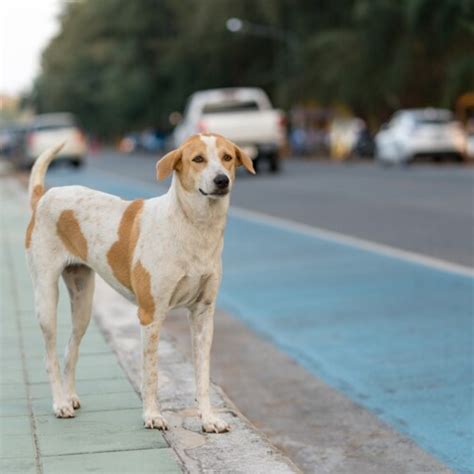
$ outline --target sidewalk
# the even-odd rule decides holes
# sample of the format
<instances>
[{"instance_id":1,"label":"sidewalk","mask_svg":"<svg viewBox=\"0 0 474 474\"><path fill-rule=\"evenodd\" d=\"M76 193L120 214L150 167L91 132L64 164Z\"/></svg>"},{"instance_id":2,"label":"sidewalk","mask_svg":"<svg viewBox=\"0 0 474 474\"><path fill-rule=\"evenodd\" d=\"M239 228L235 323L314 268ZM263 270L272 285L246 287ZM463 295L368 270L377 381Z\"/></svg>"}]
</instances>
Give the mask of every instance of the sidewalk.
<instances>
[{"instance_id":1,"label":"sidewalk","mask_svg":"<svg viewBox=\"0 0 474 474\"><path fill-rule=\"evenodd\" d=\"M122 472L127 473L224 472L281 473L298 472L294 465L280 453L247 422L217 386L212 386L212 401L233 426L231 432L223 435L202 434L194 403L194 384L191 364L176 349L172 342L165 339L160 346L160 397L165 415L170 423L170 430L164 434L156 430L144 430L141 419L141 401L136 391L139 385L139 331L134 308L119 297L98 278L93 319L81 345L81 353L77 369L77 387L82 406L74 419L56 419L52 413L50 391L44 364L43 342L34 313L32 289L24 255L23 239L29 216L25 194L16 181L10 178L0 178L1 219L0 224L1 245L0 254L0 326L1 332L0 403L0 473L43 473ZM69 336L70 314L67 293L61 282L60 301L58 311L58 344L60 359ZM104 335L114 349L133 384L133 388L117 361L116 357L104 339Z\"/></svg>"}]
</instances>

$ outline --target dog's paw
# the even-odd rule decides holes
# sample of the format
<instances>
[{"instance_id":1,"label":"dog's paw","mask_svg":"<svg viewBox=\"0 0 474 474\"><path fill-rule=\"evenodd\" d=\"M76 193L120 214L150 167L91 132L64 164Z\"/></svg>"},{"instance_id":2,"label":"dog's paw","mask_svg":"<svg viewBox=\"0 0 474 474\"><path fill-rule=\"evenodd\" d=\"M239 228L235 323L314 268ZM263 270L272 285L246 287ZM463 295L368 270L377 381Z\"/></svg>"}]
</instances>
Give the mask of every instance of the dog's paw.
<instances>
[{"instance_id":1,"label":"dog's paw","mask_svg":"<svg viewBox=\"0 0 474 474\"><path fill-rule=\"evenodd\" d=\"M168 430L168 425L164 417L160 413L156 412L146 413L143 416L144 424L145 428L149 429L153 429Z\"/></svg>"},{"instance_id":2,"label":"dog's paw","mask_svg":"<svg viewBox=\"0 0 474 474\"><path fill-rule=\"evenodd\" d=\"M72 406L75 410L79 409L81 406L80 400L78 396L77 395L73 395L69 397L69 400Z\"/></svg>"},{"instance_id":3,"label":"dog's paw","mask_svg":"<svg viewBox=\"0 0 474 474\"><path fill-rule=\"evenodd\" d=\"M64 402L60 402L56 403L53 404L53 410L57 418L72 418L75 416L74 411L73 405L65 401Z\"/></svg>"},{"instance_id":4,"label":"dog's paw","mask_svg":"<svg viewBox=\"0 0 474 474\"><path fill-rule=\"evenodd\" d=\"M210 417L203 418L202 423L202 428L204 432L211 433L222 433L230 431L230 425L215 415L208 416Z\"/></svg>"}]
</instances>

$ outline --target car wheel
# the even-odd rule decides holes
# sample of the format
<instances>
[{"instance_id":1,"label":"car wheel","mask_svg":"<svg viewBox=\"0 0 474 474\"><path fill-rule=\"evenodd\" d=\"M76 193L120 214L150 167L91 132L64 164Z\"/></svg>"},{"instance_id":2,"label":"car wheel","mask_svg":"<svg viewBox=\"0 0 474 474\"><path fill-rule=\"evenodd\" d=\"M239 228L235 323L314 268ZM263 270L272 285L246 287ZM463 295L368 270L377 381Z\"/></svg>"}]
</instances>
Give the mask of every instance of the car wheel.
<instances>
[{"instance_id":1,"label":"car wheel","mask_svg":"<svg viewBox=\"0 0 474 474\"><path fill-rule=\"evenodd\" d=\"M72 159L71 161L70 159L70 164L75 168L80 168L83 164L83 163L82 159Z\"/></svg>"},{"instance_id":2,"label":"car wheel","mask_svg":"<svg viewBox=\"0 0 474 474\"><path fill-rule=\"evenodd\" d=\"M269 155L268 159L269 159L270 168L270 172L273 173L278 173L280 170L280 162L279 157L277 153L276 153Z\"/></svg>"},{"instance_id":3,"label":"car wheel","mask_svg":"<svg viewBox=\"0 0 474 474\"><path fill-rule=\"evenodd\" d=\"M399 167L403 169L409 168L410 167L414 164L415 160L415 156L407 156L399 162Z\"/></svg>"},{"instance_id":4,"label":"car wheel","mask_svg":"<svg viewBox=\"0 0 474 474\"><path fill-rule=\"evenodd\" d=\"M256 173L260 170L259 169L260 157L257 156L257 157L253 159L253 166Z\"/></svg>"}]
</instances>

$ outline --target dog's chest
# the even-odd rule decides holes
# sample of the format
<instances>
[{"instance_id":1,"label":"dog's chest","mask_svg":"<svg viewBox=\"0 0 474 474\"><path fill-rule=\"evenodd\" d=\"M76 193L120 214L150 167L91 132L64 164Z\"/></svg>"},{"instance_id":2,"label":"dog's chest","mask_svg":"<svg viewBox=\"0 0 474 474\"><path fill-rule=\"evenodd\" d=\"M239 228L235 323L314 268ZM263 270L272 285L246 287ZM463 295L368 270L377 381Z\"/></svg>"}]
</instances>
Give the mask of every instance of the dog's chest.
<instances>
[{"instance_id":1,"label":"dog's chest","mask_svg":"<svg viewBox=\"0 0 474 474\"><path fill-rule=\"evenodd\" d=\"M177 282L173 290L170 300L170 307L186 306L201 301L207 294L208 284L212 274L206 273L201 274L183 275Z\"/></svg>"}]
</instances>

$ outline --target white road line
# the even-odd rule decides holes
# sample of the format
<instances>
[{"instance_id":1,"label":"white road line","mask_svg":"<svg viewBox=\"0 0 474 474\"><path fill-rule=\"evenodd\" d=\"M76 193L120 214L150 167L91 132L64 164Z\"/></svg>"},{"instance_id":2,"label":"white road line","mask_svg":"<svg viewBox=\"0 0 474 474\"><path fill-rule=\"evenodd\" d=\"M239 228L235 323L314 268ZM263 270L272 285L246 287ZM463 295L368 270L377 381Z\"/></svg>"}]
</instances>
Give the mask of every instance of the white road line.
<instances>
[{"instance_id":1,"label":"white road line","mask_svg":"<svg viewBox=\"0 0 474 474\"><path fill-rule=\"evenodd\" d=\"M259 223L264 223L271 226L289 231L306 235L372 252L377 254L400 259L409 262L448 272L470 277L474 277L474 269L470 267L454 263L444 260L401 249L387 245L314 226L296 222L288 219L272 216L268 214L235 206L231 206L230 211L230 215L245 219ZM100 170L101 173L115 177L120 176L124 182L128 182L135 183L142 188L155 192L165 189L163 183L152 184L133 177L124 177L110 171Z\"/></svg>"},{"instance_id":2,"label":"white road line","mask_svg":"<svg viewBox=\"0 0 474 474\"><path fill-rule=\"evenodd\" d=\"M398 259L465 276L474 277L474 269L447 261L386 245L317 227L295 222L284 218L276 217L257 211L253 211L238 207L232 206L230 210L230 215L259 223L263 223L281 229L314 237L328 241L330 241Z\"/></svg>"}]
</instances>

